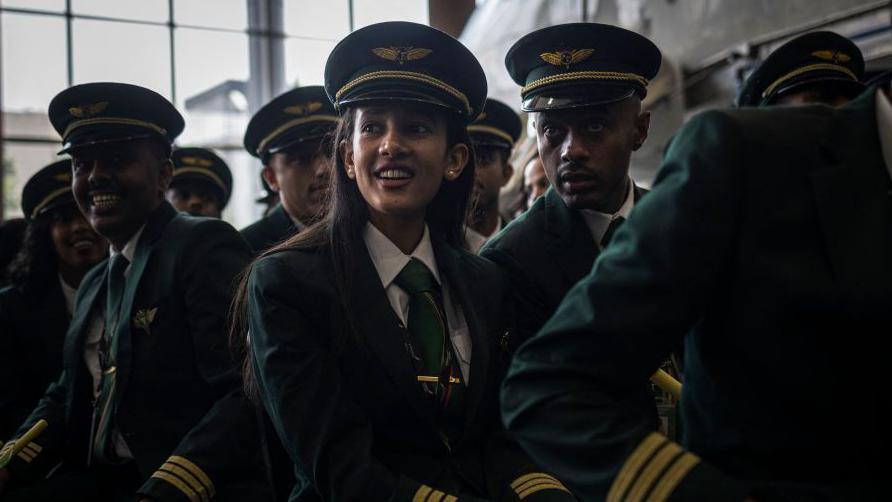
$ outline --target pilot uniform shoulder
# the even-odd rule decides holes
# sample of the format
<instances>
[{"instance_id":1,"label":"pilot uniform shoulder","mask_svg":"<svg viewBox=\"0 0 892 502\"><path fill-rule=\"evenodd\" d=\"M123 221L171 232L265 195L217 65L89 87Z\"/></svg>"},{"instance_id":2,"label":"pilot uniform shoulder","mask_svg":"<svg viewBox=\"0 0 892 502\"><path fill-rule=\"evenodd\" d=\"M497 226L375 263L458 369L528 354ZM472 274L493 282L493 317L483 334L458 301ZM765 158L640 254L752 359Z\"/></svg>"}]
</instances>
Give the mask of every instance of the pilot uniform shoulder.
<instances>
[{"instance_id":1,"label":"pilot uniform shoulder","mask_svg":"<svg viewBox=\"0 0 892 502\"><path fill-rule=\"evenodd\" d=\"M547 237L545 233L545 210L546 196L537 199L530 208L512 221L500 232L489 241L481 252L482 256L492 259L499 254L508 254L518 259L522 256L535 255L541 247L542 240Z\"/></svg>"}]
</instances>

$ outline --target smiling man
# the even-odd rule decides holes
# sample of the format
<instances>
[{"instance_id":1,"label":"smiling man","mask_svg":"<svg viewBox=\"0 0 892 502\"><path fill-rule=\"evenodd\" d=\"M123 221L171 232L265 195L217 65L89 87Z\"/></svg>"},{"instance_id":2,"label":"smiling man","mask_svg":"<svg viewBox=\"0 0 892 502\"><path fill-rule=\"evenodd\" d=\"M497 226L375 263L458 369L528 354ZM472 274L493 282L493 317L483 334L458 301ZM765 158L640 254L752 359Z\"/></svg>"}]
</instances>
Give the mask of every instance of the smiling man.
<instances>
[{"instance_id":1,"label":"smiling man","mask_svg":"<svg viewBox=\"0 0 892 502\"><path fill-rule=\"evenodd\" d=\"M632 32L608 25L581 23L555 26L528 34L516 43L506 55L506 64L513 79L522 87L523 110L530 113L535 126L539 156L552 187L525 212L485 246L481 254L502 266L514 283L520 337L510 341L513 347L536 332L554 312L569 289L589 272L598 254L644 192L632 182L628 175L631 153L641 147L647 136L650 113L641 111L641 101L646 94L646 83L659 69L662 54L649 40ZM616 74L623 78L604 78Z\"/></svg>"},{"instance_id":2,"label":"smiling man","mask_svg":"<svg viewBox=\"0 0 892 502\"><path fill-rule=\"evenodd\" d=\"M244 136L245 149L263 162L262 176L272 191L278 193L280 203L263 218L242 230L242 234L255 253L260 253L319 220L322 216L330 177L331 151L330 138L339 118L320 85L295 88L277 97L265 105L251 118Z\"/></svg>"},{"instance_id":3,"label":"smiling man","mask_svg":"<svg viewBox=\"0 0 892 502\"><path fill-rule=\"evenodd\" d=\"M227 349L224 324L234 279L249 259L249 248L232 227L222 221L179 214L163 198L172 177L171 143L184 127L182 117L165 98L145 88L120 83L94 83L74 86L58 94L50 104L49 117L72 159L74 199L92 227L111 243L111 257L93 269L81 282L63 352L63 372L16 434L18 439L41 419L49 426L0 472L0 493L6 480L12 484L7 500L132 500L134 496L162 500L253 500L266 489L257 444L255 414L242 397L238 370ZM60 461L61 466L42 479Z\"/></svg>"}]
</instances>

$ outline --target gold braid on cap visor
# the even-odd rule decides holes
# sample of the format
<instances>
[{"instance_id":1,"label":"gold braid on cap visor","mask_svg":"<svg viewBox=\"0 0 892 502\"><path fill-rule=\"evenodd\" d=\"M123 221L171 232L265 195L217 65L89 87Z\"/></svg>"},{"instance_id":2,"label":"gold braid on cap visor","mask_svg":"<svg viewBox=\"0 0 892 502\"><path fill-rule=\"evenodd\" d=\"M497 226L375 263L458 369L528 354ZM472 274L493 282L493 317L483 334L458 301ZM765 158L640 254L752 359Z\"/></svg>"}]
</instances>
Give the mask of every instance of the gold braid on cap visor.
<instances>
[{"instance_id":1,"label":"gold braid on cap visor","mask_svg":"<svg viewBox=\"0 0 892 502\"><path fill-rule=\"evenodd\" d=\"M511 135L504 131L495 127L484 125L469 125L467 129L469 133L484 133L494 135L500 138L504 139L510 144L514 145L514 140Z\"/></svg>"},{"instance_id":2,"label":"gold braid on cap visor","mask_svg":"<svg viewBox=\"0 0 892 502\"><path fill-rule=\"evenodd\" d=\"M209 169L197 167L182 167L174 170L173 178L185 174L191 174L189 173L200 174L206 176L209 178L223 189L225 194L227 191L225 184L218 175Z\"/></svg>"},{"instance_id":3,"label":"gold braid on cap visor","mask_svg":"<svg viewBox=\"0 0 892 502\"><path fill-rule=\"evenodd\" d=\"M639 74L607 71L580 71L576 72L564 73L545 77L538 79L524 86L521 91L522 95L543 86L558 82L578 80L601 80L632 81L638 83L646 87L649 80Z\"/></svg>"},{"instance_id":4,"label":"gold braid on cap visor","mask_svg":"<svg viewBox=\"0 0 892 502\"><path fill-rule=\"evenodd\" d=\"M287 122L276 128L259 142L256 151L257 155L264 151L267 144L281 134L290 129L299 125L312 122L338 122L339 117L331 115L313 115L305 117L299 118Z\"/></svg>"},{"instance_id":5,"label":"gold braid on cap visor","mask_svg":"<svg viewBox=\"0 0 892 502\"><path fill-rule=\"evenodd\" d=\"M149 122L134 119L107 117L97 117L88 119L76 120L67 126L62 135L63 138L67 138L72 131L83 126L99 124L107 124L130 125L142 127L150 129L158 133L162 136L166 135L166 129Z\"/></svg>"},{"instance_id":6,"label":"gold braid on cap visor","mask_svg":"<svg viewBox=\"0 0 892 502\"><path fill-rule=\"evenodd\" d=\"M47 206L56 199L61 196L67 193L71 193L71 188L68 186L66 186L53 191L44 198L32 211L30 218L35 218L39 214L41 210Z\"/></svg>"},{"instance_id":7,"label":"gold braid on cap visor","mask_svg":"<svg viewBox=\"0 0 892 502\"><path fill-rule=\"evenodd\" d=\"M446 83L440 80L425 74L415 72L403 71L386 71L378 71L365 74L347 83L339 89L335 95L335 102L339 101L342 95L358 85L371 80L384 79L390 79L407 80L420 82L441 90L455 97L464 105L466 114L471 117L473 110L467 97L460 91Z\"/></svg>"},{"instance_id":8,"label":"gold braid on cap visor","mask_svg":"<svg viewBox=\"0 0 892 502\"><path fill-rule=\"evenodd\" d=\"M808 65L794 70L782 76L769 85L762 94L762 98L769 96L775 90L786 81L798 76L812 71L827 70L840 72L852 78L853 80L858 81L858 79L854 72L844 66L828 63L818 63L816 64Z\"/></svg>"}]
</instances>

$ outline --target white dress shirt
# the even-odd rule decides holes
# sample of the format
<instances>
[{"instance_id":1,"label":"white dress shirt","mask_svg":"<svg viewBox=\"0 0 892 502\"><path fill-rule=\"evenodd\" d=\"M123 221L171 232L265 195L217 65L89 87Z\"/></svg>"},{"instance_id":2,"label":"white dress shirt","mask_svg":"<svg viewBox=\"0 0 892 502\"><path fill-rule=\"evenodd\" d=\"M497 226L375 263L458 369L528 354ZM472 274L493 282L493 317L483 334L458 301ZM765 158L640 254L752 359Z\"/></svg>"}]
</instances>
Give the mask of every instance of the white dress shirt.
<instances>
[{"instance_id":1,"label":"white dress shirt","mask_svg":"<svg viewBox=\"0 0 892 502\"><path fill-rule=\"evenodd\" d=\"M600 244L603 237L612 221L621 217L626 219L634 205L634 183L629 179L627 194L623 203L617 212L609 214L587 209L580 210L581 215L592 233L596 247L601 248Z\"/></svg>"},{"instance_id":2,"label":"white dress shirt","mask_svg":"<svg viewBox=\"0 0 892 502\"><path fill-rule=\"evenodd\" d=\"M452 301L448 284L439 273L428 229L426 225L420 242L411 254L405 254L387 237L371 223L367 223L363 235L365 243L391 306L403 325L407 323L409 304L409 295L393 282L412 257L420 260L432 273L435 279L441 286L449 336L455 352L465 384L469 382L472 347L471 339L467 323L460 306Z\"/></svg>"},{"instance_id":3,"label":"white dress shirt","mask_svg":"<svg viewBox=\"0 0 892 502\"><path fill-rule=\"evenodd\" d=\"M94 310L89 321L89 327L84 346L84 357L86 365L93 379L93 399L98 399L100 392L101 377L102 371L99 360L99 345L103 335L104 327L104 313L105 309L103 296L101 309ZM110 267L114 254L123 254L129 263L124 272L125 280L129 274L139 239L144 229L144 225L135 233L120 252L110 248L110 257L106 265ZM113 430L116 454L121 458L133 458L132 454L118 431Z\"/></svg>"},{"instance_id":4,"label":"white dress shirt","mask_svg":"<svg viewBox=\"0 0 892 502\"><path fill-rule=\"evenodd\" d=\"M876 116L879 138L884 162L891 179L892 177L892 104L887 93L889 88L878 87L876 94Z\"/></svg>"},{"instance_id":5,"label":"white dress shirt","mask_svg":"<svg viewBox=\"0 0 892 502\"><path fill-rule=\"evenodd\" d=\"M488 235L484 235L478 232L469 226L466 226L466 240L470 251L475 254L479 252L479 251L493 235L497 234L502 228L502 220L500 216L497 221L497 225L493 231Z\"/></svg>"},{"instance_id":6,"label":"white dress shirt","mask_svg":"<svg viewBox=\"0 0 892 502\"><path fill-rule=\"evenodd\" d=\"M74 310L74 305L77 288L71 287L64 279L60 273L58 277L62 292L66 303L66 307L70 318L73 314Z\"/></svg>"}]
</instances>

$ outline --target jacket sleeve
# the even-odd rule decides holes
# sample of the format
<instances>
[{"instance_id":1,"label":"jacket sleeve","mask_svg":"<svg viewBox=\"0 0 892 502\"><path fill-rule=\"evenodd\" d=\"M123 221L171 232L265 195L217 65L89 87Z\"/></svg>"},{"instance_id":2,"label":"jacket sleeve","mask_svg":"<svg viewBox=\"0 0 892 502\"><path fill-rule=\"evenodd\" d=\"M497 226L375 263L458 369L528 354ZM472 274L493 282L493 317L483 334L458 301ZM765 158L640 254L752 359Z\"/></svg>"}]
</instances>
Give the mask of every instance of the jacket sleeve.
<instances>
[{"instance_id":1,"label":"jacket sleeve","mask_svg":"<svg viewBox=\"0 0 892 502\"><path fill-rule=\"evenodd\" d=\"M175 282L184 298L193 345L197 365L202 376L219 398L204 417L186 434L167 460L151 476L138 491L140 495L160 500L211 501L219 491L225 491L228 498L240 490L250 491L252 483L265 481L261 467L258 426L252 405L243 395L239 370L228 349L226 333L226 317L237 277L251 257L247 245L234 229L222 221L208 220L191 229L185 252L176 272L184 280Z\"/></svg>"},{"instance_id":2,"label":"jacket sleeve","mask_svg":"<svg viewBox=\"0 0 892 502\"><path fill-rule=\"evenodd\" d=\"M249 315L250 353L262 401L288 453L324 500L376 500L387 501L432 500L455 501L458 494L449 494L390 470L375 457L373 450L375 440L371 425L362 410L350 396L339 370L336 357L329 345L330 327L311 321L309 313L313 309L325 311L329 307L319 300L325 296L311 287L275 254L255 262L249 281ZM457 500L471 500L465 496Z\"/></svg>"},{"instance_id":3,"label":"jacket sleeve","mask_svg":"<svg viewBox=\"0 0 892 502\"><path fill-rule=\"evenodd\" d=\"M0 332L0 441L7 441L32 411L31 407L25 408L20 397L21 386L16 384L16 380L21 371L21 365L25 363L20 356L19 342L15 332L15 313L21 311L21 302L17 293L11 286L0 290L0 324L3 328Z\"/></svg>"},{"instance_id":4,"label":"jacket sleeve","mask_svg":"<svg viewBox=\"0 0 892 502\"><path fill-rule=\"evenodd\" d=\"M3 446L0 450L0 457L5 457L5 453L14 446L16 440L24 435L41 420L46 420L47 426L41 434L28 443L18 454L13 457L7 467L15 481L29 481L39 479L47 474L61 459L65 438L65 401L68 390L68 379L64 371L57 381L51 384L35 408L16 432Z\"/></svg>"},{"instance_id":5,"label":"jacket sleeve","mask_svg":"<svg viewBox=\"0 0 892 502\"><path fill-rule=\"evenodd\" d=\"M506 425L538 463L546 467L584 500L670 500L739 501L745 497L744 488L655 432L635 393L698 321L715 291L732 252L734 235L742 217L742 167L736 164L741 146L716 139L738 137L736 129L720 112L709 112L692 120L675 140L650 194L637 205L606 251L597 260L591 274L574 287L542 330L517 351L503 386L501 400Z\"/></svg>"},{"instance_id":6,"label":"jacket sleeve","mask_svg":"<svg viewBox=\"0 0 892 502\"><path fill-rule=\"evenodd\" d=\"M494 495L495 500L503 502L514 502L521 500L532 502L565 502L576 501L575 497L565 485L554 476L536 465L504 428L497 405L480 407L479 409L492 414L492 419L488 428L483 463L488 486L488 492ZM499 284L489 284L485 289L489 297L502 299L498 308L491 308L487 304L484 311L491 311L497 313L492 320L499 328L487 332L502 338L502 333L515 333L517 317L514 300L508 293L511 286L506 279L511 276L500 269L495 269L500 280ZM496 355L492 363L495 369L492 397L494 401L511 355L513 347L507 347L502 339L497 339L489 341Z\"/></svg>"},{"instance_id":7,"label":"jacket sleeve","mask_svg":"<svg viewBox=\"0 0 892 502\"><path fill-rule=\"evenodd\" d=\"M528 339L540 329L548 319L550 312L546 302L544 293L510 250L498 245L486 245L479 254L497 264L509 282L510 294L514 315L512 334L508 349L512 353L522 342Z\"/></svg>"}]
</instances>

